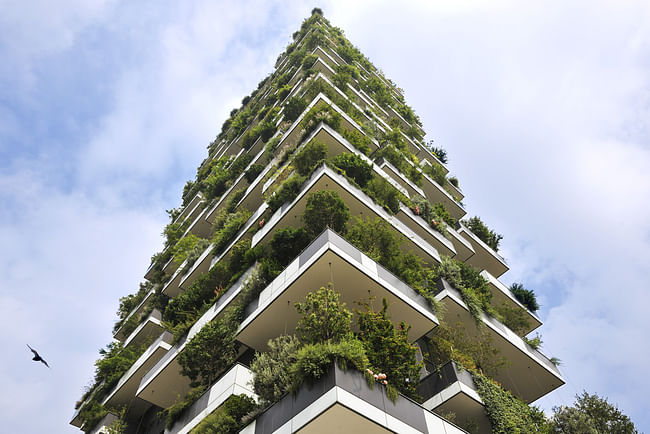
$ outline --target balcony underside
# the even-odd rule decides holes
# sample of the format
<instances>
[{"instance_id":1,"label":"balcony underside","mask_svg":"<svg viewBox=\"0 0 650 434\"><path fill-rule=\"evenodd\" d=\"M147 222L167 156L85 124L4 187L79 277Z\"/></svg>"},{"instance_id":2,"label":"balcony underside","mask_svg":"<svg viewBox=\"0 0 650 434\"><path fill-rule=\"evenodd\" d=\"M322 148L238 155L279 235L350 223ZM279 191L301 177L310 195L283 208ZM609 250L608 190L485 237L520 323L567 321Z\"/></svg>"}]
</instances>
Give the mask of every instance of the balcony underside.
<instances>
[{"instance_id":1,"label":"balcony underside","mask_svg":"<svg viewBox=\"0 0 650 434\"><path fill-rule=\"evenodd\" d=\"M284 333L293 334L299 317L294 306L295 302L303 302L307 294L331 283L334 289L341 294L341 300L351 309L358 308L357 302L374 298L373 305L375 310L380 310L384 297L390 303L389 315L396 325L403 321L412 326L408 337L413 341L431 332L437 325L437 319L430 309L425 299L356 249L332 231L327 231L310 246L279 276L260 294L258 301L253 303L247 310L248 316L242 323L237 339L246 345L259 351L267 350L267 340Z\"/></svg>"},{"instance_id":2,"label":"balcony underside","mask_svg":"<svg viewBox=\"0 0 650 434\"><path fill-rule=\"evenodd\" d=\"M506 366L500 368L494 379L500 383L504 388L528 403L536 400L564 384L562 377L556 367L540 353L527 346L523 340L505 326L494 319L483 314L482 319L483 325L481 329L487 332L492 345L499 350L499 356L504 357L507 362ZM452 327L459 322L463 324L465 333L469 337L476 337L479 332L477 325L461 298L460 293L445 282L445 288L435 297L445 305L445 321Z\"/></svg>"},{"instance_id":3,"label":"balcony underside","mask_svg":"<svg viewBox=\"0 0 650 434\"><path fill-rule=\"evenodd\" d=\"M499 277L505 273L509 269L504 260L492 249L488 246L468 229L461 224L458 233L466 239L472 246L475 252L466 262L480 271L486 270L495 277Z\"/></svg>"}]
</instances>

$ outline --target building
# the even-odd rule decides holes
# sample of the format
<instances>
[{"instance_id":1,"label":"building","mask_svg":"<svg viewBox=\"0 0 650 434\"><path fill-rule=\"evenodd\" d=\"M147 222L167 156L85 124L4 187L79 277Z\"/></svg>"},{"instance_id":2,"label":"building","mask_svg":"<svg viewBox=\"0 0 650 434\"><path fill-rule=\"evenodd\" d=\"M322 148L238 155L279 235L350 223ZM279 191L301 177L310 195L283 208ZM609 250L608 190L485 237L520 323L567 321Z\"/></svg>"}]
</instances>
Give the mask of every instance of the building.
<instances>
[{"instance_id":1,"label":"building","mask_svg":"<svg viewBox=\"0 0 650 434\"><path fill-rule=\"evenodd\" d=\"M122 299L113 343L97 364L96 384L79 401L71 423L87 432L183 433L202 428L208 419L225 429L247 433L302 432L488 432L501 422L484 409L496 404L514 406L528 424L535 414L526 405L564 384L556 365L533 347L536 342L525 337L542 323L535 314L534 296L515 294L497 279L509 269L497 250L499 237L478 219L466 219L462 192L444 164L444 151L428 148L419 119L405 103L402 92L375 67L315 10L294 35L294 41L278 59L274 70L227 120L193 180L184 187L182 207L171 211L164 250L155 255L138 292ZM374 306L385 299L396 342L402 342L416 376L398 377L403 365L392 366L385 385L382 376L355 368L387 366L389 357L372 359L364 332L348 338L365 348L367 359L344 370L330 360L338 340L328 340L328 368L313 378L296 368L292 370L290 394L280 368L298 358L275 359L277 389L255 410L246 396L258 399L253 382L257 353L270 353L269 339L294 334L304 315L293 306L321 287L331 286L350 308L363 299ZM361 332L357 311L349 331ZM399 391L412 396L394 396Z\"/></svg>"}]
</instances>

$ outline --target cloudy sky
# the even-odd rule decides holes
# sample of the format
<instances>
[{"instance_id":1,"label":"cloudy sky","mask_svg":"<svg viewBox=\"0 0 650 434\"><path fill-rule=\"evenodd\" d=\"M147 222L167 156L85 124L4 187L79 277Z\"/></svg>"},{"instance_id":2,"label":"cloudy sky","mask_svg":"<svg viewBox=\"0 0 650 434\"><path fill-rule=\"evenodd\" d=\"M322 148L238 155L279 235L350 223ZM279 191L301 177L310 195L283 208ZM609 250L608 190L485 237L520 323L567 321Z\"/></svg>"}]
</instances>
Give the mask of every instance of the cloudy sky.
<instances>
[{"instance_id":1,"label":"cloudy sky","mask_svg":"<svg viewBox=\"0 0 650 434\"><path fill-rule=\"evenodd\" d=\"M75 402L91 379L98 349L109 342L119 297L136 290L152 254L162 247L161 231L167 220L165 210L179 205L183 183L192 177L226 116L272 69L275 60L315 4L309 2L261 1L170 1L68 0L57 2L0 0L0 259L0 322L4 349L0 358L0 418L7 433L79 433L68 424ZM580 1L522 2L424 1L395 5L395 1L324 1L317 5L377 67L405 90L407 102L419 113L429 138L448 150L451 170L460 180L469 214L477 215L504 236L502 251L511 267L503 282L520 281L537 292L541 307L543 352L560 358L567 385L537 402L544 408L571 402L582 389L608 396L645 431L650 430L647 406L650 318L648 314L650 249L650 2ZM26 342L40 350L53 369L30 362Z\"/></svg>"}]
</instances>

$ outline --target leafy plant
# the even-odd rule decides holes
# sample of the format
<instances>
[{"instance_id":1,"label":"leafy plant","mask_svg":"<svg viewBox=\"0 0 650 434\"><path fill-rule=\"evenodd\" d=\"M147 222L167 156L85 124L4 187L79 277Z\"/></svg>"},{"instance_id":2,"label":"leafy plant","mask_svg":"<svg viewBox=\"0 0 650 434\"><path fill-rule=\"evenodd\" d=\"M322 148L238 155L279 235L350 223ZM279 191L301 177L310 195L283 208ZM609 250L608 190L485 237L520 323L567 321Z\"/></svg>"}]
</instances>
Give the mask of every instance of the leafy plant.
<instances>
[{"instance_id":1,"label":"leafy plant","mask_svg":"<svg viewBox=\"0 0 650 434\"><path fill-rule=\"evenodd\" d=\"M296 332L301 343L308 344L315 344L325 342L338 342L350 333L351 320L352 314L345 306L345 304L339 301L340 295L330 287L322 287L318 290L308 294L304 303L297 302L295 305L297 311L302 316L297 325Z\"/></svg>"},{"instance_id":2,"label":"leafy plant","mask_svg":"<svg viewBox=\"0 0 650 434\"><path fill-rule=\"evenodd\" d=\"M600 397L596 394L591 395L585 391L580 395L576 395L576 400L573 406L561 406L553 408L554 414L552 418L553 432L560 433L576 433L595 434L606 433L629 434L637 434L638 432L634 424L628 416L624 414L614 405L608 402L607 398Z\"/></svg>"},{"instance_id":3,"label":"leafy plant","mask_svg":"<svg viewBox=\"0 0 650 434\"><path fill-rule=\"evenodd\" d=\"M476 216L462 222L475 234L475 235L496 252L498 252L499 243L503 236L495 232L487 227L479 217Z\"/></svg>"},{"instance_id":4,"label":"leafy plant","mask_svg":"<svg viewBox=\"0 0 650 434\"><path fill-rule=\"evenodd\" d=\"M372 166L363 160L362 158L355 154L344 152L335 157L332 163L337 167L344 171L346 176L351 178L361 187L365 187L372 178L373 177Z\"/></svg>"},{"instance_id":5,"label":"leafy plant","mask_svg":"<svg viewBox=\"0 0 650 434\"><path fill-rule=\"evenodd\" d=\"M539 305L536 299L535 293L531 290L526 289L521 283L513 283L509 288L512 293L518 301L522 303L526 308L532 312L536 312L539 308Z\"/></svg>"},{"instance_id":6,"label":"leafy plant","mask_svg":"<svg viewBox=\"0 0 650 434\"><path fill-rule=\"evenodd\" d=\"M291 122L295 121L300 115L304 111L308 104L305 100L299 97L295 96L287 101L284 108L284 119Z\"/></svg>"},{"instance_id":7,"label":"leafy plant","mask_svg":"<svg viewBox=\"0 0 650 434\"><path fill-rule=\"evenodd\" d=\"M309 194L302 218L305 229L310 236L314 237L321 233L325 228L329 228L341 234L345 233L347 222L350 216L349 209L345 203L340 197L337 192L328 190L321 190Z\"/></svg>"},{"instance_id":8,"label":"leafy plant","mask_svg":"<svg viewBox=\"0 0 650 434\"><path fill-rule=\"evenodd\" d=\"M298 229L289 227L280 229L275 232L269 244L273 252L272 257L283 267L289 264L309 243L312 239L304 228L298 228Z\"/></svg>"},{"instance_id":9,"label":"leafy plant","mask_svg":"<svg viewBox=\"0 0 650 434\"><path fill-rule=\"evenodd\" d=\"M372 370L386 374L390 384L396 387L398 391L414 399L418 399L416 387L419 380L420 372L423 365L416 360L417 347L409 342L408 335L410 327L402 321L396 329L391 321L388 312L388 303L385 297L382 301L382 309L378 312L373 311L369 303L361 303L362 310L356 310L359 333L359 338L363 344Z\"/></svg>"},{"instance_id":10,"label":"leafy plant","mask_svg":"<svg viewBox=\"0 0 650 434\"><path fill-rule=\"evenodd\" d=\"M282 335L268 341L268 351L257 353L251 364L251 370L254 376L253 383L254 390L263 404L269 404L278 401L284 394L290 390L293 382L290 370L291 365L295 362L297 352L300 346L299 340L291 335Z\"/></svg>"},{"instance_id":11,"label":"leafy plant","mask_svg":"<svg viewBox=\"0 0 650 434\"><path fill-rule=\"evenodd\" d=\"M176 402L164 410L166 416L166 428L171 430L174 425L181 417L186 409L188 408L204 394L207 388L202 384L191 389L182 400L179 396Z\"/></svg>"},{"instance_id":12,"label":"leafy plant","mask_svg":"<svg viewBox=\"0 0 650 434\"><path fill-rule=\"evenodd\" d=\"M232 395L216 410L201 421L191 432L194 434L207 434L211 433L228 434L233 434L238 433L243 426L243 418L255 410L258 406L252 398L244 394Z\"/></svg>"},{"instance_id":13,"label":"leafy plant","mask_svg":"<svg viewBox=\"0 0 650 434\"><path fill-rule=\"evenodd\" d=\"M304 176L308 176L320 162L324 161L327 156L327 148L325 144L318 141L312 140L304 146L294 158L293 163L299 175Z\"/></svg>"},{"instance_id":14,"label":"leafy plant","mask_svg":"<svg viewBox=\"0 0 650 434\"><path fill-rule=\"evenodd\" d=\"M267 200L268 205L271 212L275 212L284 204L291 201L297 197L301 187L305 181L305 178L299 175L294 175L283 182L277 190Z\"/></svg>"},{"instance_id":15,"label":"leafy plant","mask_svg":"<svg viewBox=\"0 0 650 434\"><path fill-rule=\"evenodd\" d=\"M536 333L535 337L531 338L525 337L523 337L523 340L531 347L536 350L538 350L542 347L543 342L539 333Z\"/></svg>"}]
</instances>

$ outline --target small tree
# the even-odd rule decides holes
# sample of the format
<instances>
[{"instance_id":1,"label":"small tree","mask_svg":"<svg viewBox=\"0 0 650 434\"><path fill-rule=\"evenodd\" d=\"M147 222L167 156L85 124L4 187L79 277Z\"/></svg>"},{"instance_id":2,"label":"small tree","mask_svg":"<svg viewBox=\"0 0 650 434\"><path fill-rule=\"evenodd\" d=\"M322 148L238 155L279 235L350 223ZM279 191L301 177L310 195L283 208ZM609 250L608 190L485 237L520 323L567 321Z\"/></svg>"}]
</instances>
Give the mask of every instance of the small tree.
<instances>
[{"instance_id":1,"label":"small tree","mask_svg":"<svg viewBox=\"0 0 650 434\"><path fill-rule=\"evenodd\" d=\"M316 165L325 160L327 153L327 147L321 142L312 140L307 144L304 147L296 156L294 160L294 164L297 171L300 175L305 176L309 175L316 166Z\"/></svg>"},{"instance_id":2,"label":"small tree","mask_svg":"<svg viewBox=\"0 0 650 434\"><path fill-rule=\"evenodd\" d=\"M479 217L476 216L462 222L476 235L476 236L484 242L495 251L498 251L499 244L503 236L488 228Z\"/></svg>"},{"instance_id":3,"label":"small tree","mask_svg":"<svg viewBox=\"0 0 650 434\"><path fill-rule=\"evenodd\" d=\"M306 207L302 218L304 222L306 231L313 237L317 236L327 227L339 233L345 233L346 229L346 224L350 216L349 209L345 203L335 191L322 190L310 194L307 199Z\"/></svg>"},{"instance_id":4,"label":"small tree","mask_svg":"<svg viewBox=\"0 0 650 434\"><path fill-rule=\"evenodd\" d=\"M251 370L254 374L253 385L254 391L260 398L263 404L268 404L275 402L285 394L290 388L292 384L292 378L290 372L290 366L296 361L296 354L300 346L299 342L294 336L288 335L283 335L268 341L268 351L263 353L257 353L251 364Z\"/></svg>"},{"instance_id":5,"label":"small tree","mask_svg":"<svg viewBox=\"0 0 650 434\"><path fill-rule=\"evenodd\" d=\"M199 385L210 386L221 372L232 364L237 357L238 345L235 339L236 328L223 319L218 319L205 325L187 344L184 350L179 355L179 362L182 374L190 378L193 386Z\"/></svg>"},{"instance_id":6,"label":"small tree","mask_svg":"<svg viewBox=\"0 0 650 434\"><path fill-rule=\"evenodd\" d=\"M422 363L418 363L416 359L417 347L409 342L408 333L410 326L403 322L399 324L398 328L395 328L388 314L388 303L385 297L382 301L382 309L378 312L374 312L368 303L362 303L363 310L357 310L357 320L360 330L359 339L363 342L368 359L374 371L386 374L389 382L401 392L412 398L417 399L416 385L419 380L419 376Z\"/></svg>"},{"instance_id":7,"label":"small tree","mask_svg":"<svg viewBox=\"0 0 650 434\"><path fill-rule=\"evenodd\" d=\"M514 283L510 286L510 290L517 300L521 302L525 306L532 312L536 312L539 308L539 305L536 299L534 292L525 288L522 284L518 283Z\"/></svg>"},{"instance_id":8,"label":"small tree","mask_svg":"<svg viewBox=\"0 0 650 434\"><path fill-rule=\"evenodd\" d=\"M573 407L562 406L553 408L554 414L552 419L553 427L553 432L560 433L587 433L602 434L606 433L635 434L638 432L630 418L624 414L614 405L608 402L606 398L602 398L595 394L591 395L585 391L580 395L576 395L576 400Z\"/></svg>"},{"instance_id":9,"label":"small tree","mask_svg":"<svg viewBox=\"0 0 650 434\"><path fill-rule=\"evenodd\" d=\"M295 305L297 312L303 316L298 322L296 329L297 334L301 342L305 344L315 344L325 342L338 342L345 337L349 335L350 331L352 313L345 307L345 303L339 301L340 294L330 287L322 287L318 290L308 294L304 303L296 303Z\"/></svg>"},{"instance_id":10,"label":"small tree","mask_svg":"<svg viewBox=\"0 0 650 434\"><path fill-rule=\"evenodd\" d=\"M307 102L302 99L302 98L294 96L288 100L285 106L284 111L284 119L291 122L295 121L305 109L307 106Z\"/></svg>"},{"instance_id":11,"label":"small tree","mask_svg":"<svg viewBox=\"0 0 650 434\"><path fill-rule=\"evenodd\" d=\"M347 176L351 178L361 187L365 187L372 178L373 177L372 166L363 160L362 158L355 154L344 152L336 157L333 161L333 164L344 171Z\"/></svg>"}]
</instances>

